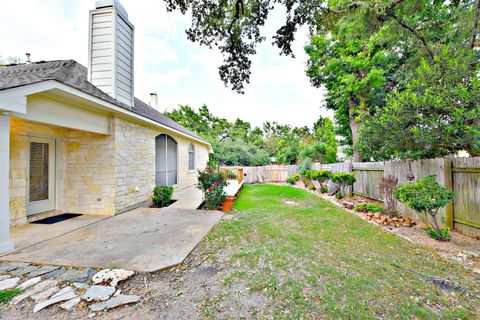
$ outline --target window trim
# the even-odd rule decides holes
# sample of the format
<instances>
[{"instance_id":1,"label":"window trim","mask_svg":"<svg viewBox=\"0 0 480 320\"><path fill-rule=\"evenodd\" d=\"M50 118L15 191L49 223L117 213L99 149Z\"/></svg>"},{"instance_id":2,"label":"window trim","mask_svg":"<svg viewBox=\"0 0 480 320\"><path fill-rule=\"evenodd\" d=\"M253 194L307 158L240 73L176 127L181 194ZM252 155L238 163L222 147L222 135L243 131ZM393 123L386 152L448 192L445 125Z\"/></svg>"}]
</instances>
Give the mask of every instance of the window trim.
<instances>
[{"instance_id":1,"label":"window trim","mask_svg":"<svg viewBox=\"0 0 480 320\"><path fill-rule=\"evenodd\" d=\"M188 168L190 172L191 172L195 171L195 148L193 144L194 143L190 143L188 149ZM191 157L193 157L193 161L191 162ZM190 164L192 163L192 167L191 169Z\"/></svg>"}]
</instances>

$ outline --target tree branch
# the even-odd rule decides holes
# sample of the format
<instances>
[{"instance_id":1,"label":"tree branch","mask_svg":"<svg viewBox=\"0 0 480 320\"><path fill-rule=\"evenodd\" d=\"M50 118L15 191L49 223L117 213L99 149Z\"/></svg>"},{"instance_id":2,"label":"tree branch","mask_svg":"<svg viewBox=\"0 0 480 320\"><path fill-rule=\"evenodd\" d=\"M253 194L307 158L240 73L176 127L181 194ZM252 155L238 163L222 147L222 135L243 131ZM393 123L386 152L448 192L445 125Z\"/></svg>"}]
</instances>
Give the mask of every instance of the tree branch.
<instances>
[{"instance_id":1,"label":"tree branch","mask_svg":"<svg viewBox=\"0 0 480 320\"><path fill-rule=\"evenodd\" d=\"M421 41L427 52L430 58L433 60L434 56L433 52L429 46L425 38L414 29L408 25L401 19L394 14L390 12L387 12L387 16L391 17L397 21L397 23L405 29L409 31L416 37Z\"/></svg>"},{"instance_id":2,"label":"tree branch","mask_svg":"<svg viewBox=\"0 0 480 320\"><path fill-rule=\"evenodd\" d=\"M471 42L471 49L473 49L475 48L476 40L478 33L478 25L480 14L480 0L477 0L476 3L475 7L475 11L473 27L473 32Z\"/></svg>"}]
</instances>

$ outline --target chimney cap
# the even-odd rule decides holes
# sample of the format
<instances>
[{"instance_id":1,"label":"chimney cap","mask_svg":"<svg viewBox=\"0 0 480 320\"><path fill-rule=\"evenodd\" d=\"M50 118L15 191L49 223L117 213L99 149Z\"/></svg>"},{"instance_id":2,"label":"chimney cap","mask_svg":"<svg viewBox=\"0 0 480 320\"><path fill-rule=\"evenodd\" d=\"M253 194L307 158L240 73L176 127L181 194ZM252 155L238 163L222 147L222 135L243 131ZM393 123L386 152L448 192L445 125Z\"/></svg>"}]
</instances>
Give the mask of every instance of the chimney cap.
<instances>
[{"instance_id":1,"label":"chimney cap","mask_svg":"<svg viewBox=\"0 0 480 320\"><path fill-rule=\"evenodd\" d=\"M121 3L117 0L97 0L96 2L95 0L95 5L96 9L111 7L113 7L126 19L128 19L128 15L127 12Z\"/></svg>"}]
</instances>

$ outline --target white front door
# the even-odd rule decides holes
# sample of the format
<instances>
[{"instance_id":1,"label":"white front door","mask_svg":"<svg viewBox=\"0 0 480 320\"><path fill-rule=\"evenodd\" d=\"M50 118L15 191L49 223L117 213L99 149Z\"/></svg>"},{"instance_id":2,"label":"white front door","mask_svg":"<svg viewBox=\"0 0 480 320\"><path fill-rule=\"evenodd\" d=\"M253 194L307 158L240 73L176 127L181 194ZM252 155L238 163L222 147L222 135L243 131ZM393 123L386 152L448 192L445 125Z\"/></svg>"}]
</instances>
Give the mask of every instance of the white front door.
<instances>
[{"instance_id":1,"label":"white front door","mask_svg":"<svg viewBox=\"0 0 480 320\"><path fill-rule=\"evenodd\" d=\"M27 208L27 215L50 211L55 209L55 139L39 138L30 136L28 140L29 144L28 170L27 197L28 201Z\"/></svg>"}]
</instances>

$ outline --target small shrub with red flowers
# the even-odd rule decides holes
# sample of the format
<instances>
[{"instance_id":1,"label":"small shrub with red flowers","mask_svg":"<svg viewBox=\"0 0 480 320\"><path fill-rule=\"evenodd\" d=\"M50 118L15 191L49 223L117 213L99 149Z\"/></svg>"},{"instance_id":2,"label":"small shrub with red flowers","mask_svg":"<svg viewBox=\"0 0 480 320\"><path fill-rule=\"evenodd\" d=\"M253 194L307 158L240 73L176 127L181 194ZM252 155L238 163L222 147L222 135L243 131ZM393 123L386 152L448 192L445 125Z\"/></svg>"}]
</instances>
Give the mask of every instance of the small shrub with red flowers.
<instances>
[{"instance_id":1,"label":"small shrub with red flowers","mask_svg":"<svg viewBox=\"0 0 480 320\"><path fill-rule=\"evenodd\" d=\"M227 182L224 178L221 172L214 171L209 167L202 171L198 170L198 187L202 190L204 194L205 204L205 208L210 209L216 209L221 207L223 202L227 197L224 188L227 184Z\"/></svg>"}]
</instances>

